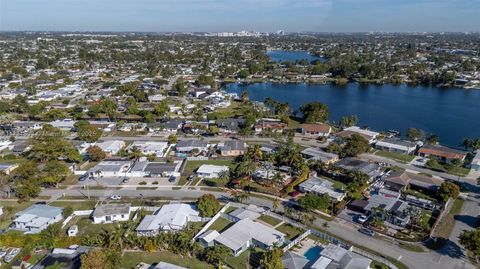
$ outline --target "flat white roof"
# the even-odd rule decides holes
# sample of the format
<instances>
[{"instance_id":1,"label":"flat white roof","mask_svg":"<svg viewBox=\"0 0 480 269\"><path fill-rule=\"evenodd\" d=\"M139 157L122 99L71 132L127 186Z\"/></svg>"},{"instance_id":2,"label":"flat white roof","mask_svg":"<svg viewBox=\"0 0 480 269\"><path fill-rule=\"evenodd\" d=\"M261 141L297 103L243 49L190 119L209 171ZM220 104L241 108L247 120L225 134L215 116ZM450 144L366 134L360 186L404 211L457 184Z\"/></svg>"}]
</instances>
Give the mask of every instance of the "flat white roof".
<instances>
[{"instance_id":1,"label":"flat white roof","mask_svg":"<svg viewBox=\"0 0 480 269\"><path fill-rule=\"evenodd\" d=\"M199 212L193 206L188 204L181 203L179 204L171 204L165 205L153 215L149 215L145 216L138 226L136 230L139 231L168 230L177 230L183 228L186 224L190 217L195 217L199 215Z\"/></svg>"},{"instance_id":2,"label":"flat white roof","mask_svg":"<svg viewBox=\"0 0 480 269\"><path fill-rule=\"evenodd\" d=\"M203 164L197 169L196 173L206 174L219 173L222 171L227 171L229 170L228 166L223 166L213 165Z\"/></svg>"}]
</instances>

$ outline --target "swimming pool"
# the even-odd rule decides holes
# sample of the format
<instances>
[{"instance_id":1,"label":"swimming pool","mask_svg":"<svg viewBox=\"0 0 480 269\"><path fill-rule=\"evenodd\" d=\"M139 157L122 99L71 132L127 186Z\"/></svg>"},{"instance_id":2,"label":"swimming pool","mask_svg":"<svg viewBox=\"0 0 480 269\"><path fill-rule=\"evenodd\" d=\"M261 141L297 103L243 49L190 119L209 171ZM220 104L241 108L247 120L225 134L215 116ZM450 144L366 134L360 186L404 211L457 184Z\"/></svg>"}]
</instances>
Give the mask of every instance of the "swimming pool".
<instances>
[{"instance_id":1,"label":"swimming pool","mask_svg":"<svg viewBox=\"0 0 480 269\"><path fill-rule=\"evenodd\" d=\"M305 252L303 256L309 260L309 261L313 261L317 260L320 256L320 254L323 249L321 247L317 246L313 246Z\"/></svg>"}]
</instances>

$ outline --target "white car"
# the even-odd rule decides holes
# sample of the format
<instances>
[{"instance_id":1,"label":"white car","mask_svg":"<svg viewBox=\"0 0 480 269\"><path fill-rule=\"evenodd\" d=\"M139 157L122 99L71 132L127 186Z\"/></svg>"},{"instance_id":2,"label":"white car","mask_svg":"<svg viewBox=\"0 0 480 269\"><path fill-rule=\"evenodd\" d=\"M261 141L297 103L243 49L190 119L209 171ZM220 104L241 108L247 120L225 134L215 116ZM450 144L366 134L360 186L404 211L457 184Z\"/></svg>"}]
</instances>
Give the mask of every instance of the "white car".
<instances>
[{"instance_id":1,"label":"white car","mask_svg":"<svg viewBox=\"0 0 480 269\"><path fill-rule=\"evenodd\" d=\"M122 197L118 195L112 195L110 198L110 199L115 200L121 200Z\"/></svg>"},{"instance_id":2,"label":"white car","mask_svg":"<svg viewBox=\"0 0 480 269\"><path fill-rule=\"evenodd\" d=\"M361 224L365 223L369 218L369 216L364 215L360 215L358 219L358 222Z\"/></svg>"}]
</instances>

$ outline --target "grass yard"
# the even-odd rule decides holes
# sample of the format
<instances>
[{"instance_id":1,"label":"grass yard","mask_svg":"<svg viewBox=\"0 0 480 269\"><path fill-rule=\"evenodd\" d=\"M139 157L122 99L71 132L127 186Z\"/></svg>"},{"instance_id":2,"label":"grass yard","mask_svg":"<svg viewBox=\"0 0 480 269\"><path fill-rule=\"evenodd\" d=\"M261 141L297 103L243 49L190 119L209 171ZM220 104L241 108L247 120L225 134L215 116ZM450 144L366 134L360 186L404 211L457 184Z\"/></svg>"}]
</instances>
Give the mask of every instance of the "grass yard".
<instances>
[{"instance_id":1,"label":"grass yard","mask_svg":"<svg viewBox=\"0 0 480 269\"><path fill-rule=\"evenodd\" d=\"M228 266L232 268L239 269L247 269L251 267L247 266L248 262L249 264L249 257L251 252L250 250L246 250L238 256L236 257L232 255L229 255L225 261Z\"/></svg>"},{"instance_id":2,"label":"grass yard","mask_svg":"<svg viewBox=\"0 0 480 269\"><path fill-rule=\"evenodd\" d=\"M228 214L236 210L237 209L239 208L231 206L230 207L226 209L224 213L227 214Z\"/></svg>"},{"instance_id":3,"label":"grass yard","mask_svg":"<svg viewBox=\"0 0 480 269\"><path fill-rule=\"evenodd\" d=\"M81 210L93 210L97 202L93 200L89 200L87 201L80 201L82 202L76 201L55 201L50 203L49 205L54 206L61 207L65 207L69 206L74 210L72 211Z\"/></svg>"},{"instance_id":4,"label":"grass yard","mask_svg":"<svg viewBox=\"0 0 480 269\"><path fill-rule=\"evenodd\" d=\"M181 266L195 269L214 268L209 264L201 261L195 258L191 257L186 257L182 256L166 251L162 251L160 252L150 252L152 253L144 252L125 252L121 259L121 264L122 268L129 269L135 268L138 263L143 262L150 264L157 263L161 261Z\"/></svg>"},{"instance_id":5,"label":"grass yard","mask_svg":"<svg viewBox=\"0 0 480 269\"><path fill-rule=\"evenodd\" d=\"M33 202L29 202L19 203L15 201L2 201L1 200L0 205L4 207L4 213L0 218L0 229L6 229L11 223L11 221L14 215L18 212L25 209L33 204Z\"/></svg>"},{"instance_id":6,"label":"grass yard","mask_svg":"<svg viewBox=\"0 0 480 269\"><path fill-rule=\"evenodd\" d=\"M225 219L226 218L219 217L209 228L209 230L216 230L219 232L221 232L232 224L229 220Z\"/></svg>"},{"instance_id":7,"label":"grass yard","mask_svg":"<svg viewBox=\"0 0 480 269\"><path fill-rule=\"evenodd\" d=\"M93 224L92 220L90 218L86 217L74 217L65 228L67 228L73 225L78 225L79 231L78 236L89 235L93 236L99 234L104 230L111 231L117 228L119 224L118 223L106 224Z\"/></svg>"},{"instance_id":8,"label":"grass yard","mask_svg":"<svg viewBox=\"0 0 480 269\"><path fill-rule=\"evenodd\" d=\"M283 233L291 240L298 236L299 235L304 232L302 229L301 229L285 223L275 229Z\"/></svg>"},{"instance_id":9,"label":"grass yard","mask_svg":"<svg viewBox=\"0 0 480 269\"><path fill-rule=\"evenodd\" d=\"M225 165L229 167L230 169L234 168L235 164L233 159L231 160L227 160L221 159L223 160L212 160L192 161L187 161L183 172L186 174L191 174L202 165L204 164L217 165Z\"/></svg>"},{"instance_id":10,"label":"grass yard","mask_svg":"<svg viewBox=\"0 0 480 269\"><path fill-rule=\"evenodd\" d=\"M449 238L450 235L452 231L455 221L454 217L459 213L460 213L462 207L464 203L464 200L457 198L454 202L450 211L446 214L438 225L436 232L436 236L439 237L445 238Z\"/></svg>"},{"instance_id":11,"label":"grass yard","mask_svg":"<svg viewBox=\"0 0 480 269\"><path fill-rule=\"evenodd\" d=\"M282 221L278 219L271 216L266 215L263 215L257 219L260 220L273 226L275 226L282 222Z\"/></svg>"},{"instance_id":12,"label":"grass yard","mask_svg":"<svg viewBox=\"0 0 480 269\"><path fill-rule=\"evenodd\" d=\"M402 153L391 152L379 150L379 151L376 152L375 155L384 157L398 161L403 163L407 163L411 162L414 158L414 156L413 155L401 154Z\"/></svg>"}]
</instances>

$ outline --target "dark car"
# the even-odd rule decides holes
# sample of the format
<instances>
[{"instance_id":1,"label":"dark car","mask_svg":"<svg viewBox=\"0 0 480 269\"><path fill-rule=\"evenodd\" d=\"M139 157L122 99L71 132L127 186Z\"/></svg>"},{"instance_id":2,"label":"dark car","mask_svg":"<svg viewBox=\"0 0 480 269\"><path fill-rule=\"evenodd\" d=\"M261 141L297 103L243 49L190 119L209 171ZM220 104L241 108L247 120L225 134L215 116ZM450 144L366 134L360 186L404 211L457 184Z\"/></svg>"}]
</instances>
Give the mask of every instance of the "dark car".
<instances>
[{"instance_id":1,"label":"dark car","mask_svg":"<svg viewBox=\"0 0 480 269\"><path fill-rule=\"evenodd\" d=\"M169 177L168 181L169 179L169 182L175 182L176 181L176 177L174 176L170 176L172 177Z\"/></svg>"},{"instance_id":2,"label":"dark car","mask_svg":"<svg viewBox=\"0 0 480 269\"><path fill-rule=\"evenodd\" d=\"M365 228L362 228L358 230L359 232L369 236L374 236L375 234L375 232L369 229Z\"/></svg>"}]
</instances>

